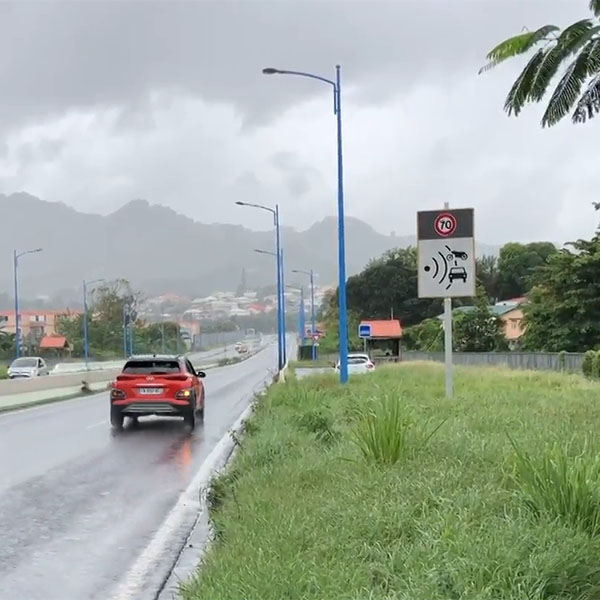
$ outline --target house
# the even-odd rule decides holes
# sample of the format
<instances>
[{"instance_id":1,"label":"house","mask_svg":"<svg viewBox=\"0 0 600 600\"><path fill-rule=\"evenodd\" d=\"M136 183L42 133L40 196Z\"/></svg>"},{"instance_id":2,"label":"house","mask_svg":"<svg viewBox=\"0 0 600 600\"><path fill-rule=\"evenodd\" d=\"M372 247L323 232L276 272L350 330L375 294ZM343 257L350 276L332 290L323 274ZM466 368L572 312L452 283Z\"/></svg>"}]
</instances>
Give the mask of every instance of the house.
<instances>
[{"instance_id":1,"label":"house","mask_svg":"<svg viewBox=\"0 0 600 600\"><path fill-rule=\"evenodd\" d=\"M46 336L41 339L39 347L41 353L46 354L50 354L58 356L66 356L70 354L71 348L66 338L62 336Z\"/></svg>"},{"instance_id":2,"label":"house","mask_svg":"<svg viewBox=\"0 0 600 600\"><path fill-rule=\"evenodd\" d=\"M61 317L74 317L82 313L79 311L70 311L69 309L55 310L37 309L39 310L25 310L19 311L21 334L24 339L31 334L35 338L40 340L45 336L53 336L57 334L56 327L58 322ZM16 332L15 315L13 310L8 311L0 311L0 329L5 332L14 334Z\"/></svg>"},{"instance_id":3,"label":"house","mask_svg":"<svg viewBox=\"0 0 600 600\"><path fill-rule=\"evenodd\" d=\"M517 345L525 330L523 307L526 301L526 297L520 297L499 302L489 307L490 312L502 321L504 335L509 344L510 349L514 349ZM474 306L461 306L454 309L452 313L470 312L476 309ZM438 318L443 321L443 315L439 315Z\"/></svg>"}]
</instances>

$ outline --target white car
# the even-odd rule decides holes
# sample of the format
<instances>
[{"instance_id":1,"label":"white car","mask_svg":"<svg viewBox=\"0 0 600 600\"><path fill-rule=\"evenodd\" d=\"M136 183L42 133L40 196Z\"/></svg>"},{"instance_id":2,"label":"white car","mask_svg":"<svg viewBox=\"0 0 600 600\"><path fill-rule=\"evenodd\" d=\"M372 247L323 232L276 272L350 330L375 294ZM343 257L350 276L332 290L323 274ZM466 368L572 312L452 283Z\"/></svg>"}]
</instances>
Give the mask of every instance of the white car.
<instances>
[{"instance_id":1,"label":"white car","mask_svg":"<svg viewBox=\"0 0 600 600\"><path fill-rule=\"evenodd\" d=\"M361 374L370 373L375 370L375 365L367 354L348 354L348 374ZM338 373L340 369L340 362L338 361L336 365L335 369Z\"/></svg>"},{"instance_id":2,"label":"white car","mask_svg":"<svg viewBox=\"0 0 600 600\"><path fill-rule=\"evenodd\" d=\"M50 374L50 370L43 359L39 357L20 357L12 362L8 369L8 375L10 379L23 378L29 378L41 376L46 376Z\"/></svg>"}]
</instances>

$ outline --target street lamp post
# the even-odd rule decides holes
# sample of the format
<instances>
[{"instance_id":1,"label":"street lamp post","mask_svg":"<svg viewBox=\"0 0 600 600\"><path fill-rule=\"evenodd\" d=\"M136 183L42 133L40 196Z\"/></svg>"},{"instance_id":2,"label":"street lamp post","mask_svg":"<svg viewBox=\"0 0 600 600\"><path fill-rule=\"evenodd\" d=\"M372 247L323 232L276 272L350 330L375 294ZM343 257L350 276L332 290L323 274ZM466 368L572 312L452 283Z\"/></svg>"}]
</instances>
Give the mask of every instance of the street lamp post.
<instances>
[{"instance_id":1,"label":"street lamp post","mask_svg":"<svg viewBox=\"0 0 600 600\"><path fill-rule=\"evenodd\" d=\"M86 370L88 369L89 348L88 325L88 318L87 295L87 286L99 282L104 281L104 279L96 279L91 281L83 281L83 312L84 310L83 319L84 347L84 359Z\"/></svg>"},{"instance_id":2,"label":"street lamp post","mask_svg":"<svg viewBox=\"0 0 600 600\"><path fill-rule=\"evenodd\" d=\"M348 339L347 316L345 257L344 197L343 190L343 168L342 135L341 88L341 66L337 64L335 81L311 73L271 68L265 68L262 72L267 75L292 75L314 79L331 85L333 89L334 107L334 113L337 119L337 168L338 190L337 198L338 208L338 266L339 280L338 284L339 306L339 343L340 383L346 383L348 379Z\"/></svg>"},{"instance_id":3,"label":"street lamp post","mask_svg":"<svg viewBox=\"0 0 600 600\"><path fill-rule=\"evenodd\" d=\"M316 328L315 302L314 297L314 271L311 269L310 271L304 270L292 270L293 273L296 273L308 275L310 277L311 293L311 326L312 348L312 361L316 360L316 346L315 342Z\"/></svg>"},{"instance_id":4,"label":"street lamp post","mask_svg":"<svg viewBox=\"0 0 600 600\"><path fill-rule=\"evenodd\" d=\"M303 286L286 285L287 288L294 289L300 292L300 298L298 310L298 336L300 345L304 345L305 331L305 323L304 300L304 290Z\"/></svg>"},{"instance_id":5,"label":"street lamp post","mask_svg":"<svg viewBox=\"0 0 600 600\"><path fill-rule=\"evenodd\" d=\"M278 361L280 371L285 365L287 360L286 355L285 332L285 303L283 283L284 278L283 271L283 253L281 248L280 229L279 207L277 203L274 208L262 205L237 201L236 205L249 207L267 211L273 214L276 237L276 252L274 253L263 251L257 251L261 253L270 254L276 256L277 282L277 293L278 347Z\"/></svg>"},{"instance_id":6,"label":"street lamp post","mask_svg":"<svg viewBox=\"0 0 600 600\"><path fill-rule=\"evenodd\" d=\"M283 283L283 275L282 270L278 269L277 273L278 277L278 291L277 295L278 299L278 313L277 317L278 325L278 337L279 365L280 371L285 365L287 360L286 356L285 339L285 297L283 293L283 290L279 289L279 284ZM255 249L254 252L273 256L277 259L277 265L283 265L283 254L281 251L278 253L270 251Z\"/></svg>"},{"instance_id":7,"label":"street lamp post","mask_svg":"<svg viewBox=\"0 0 600 600\"><path fill-rule=\"evenodd\" d=\"M19 258L25 255L40 252L44 249L38 248L36 249L30 250L18 253L16 249L13 252L14 285L15 306L14 310L15 324L15 358L19 358L20 354L21 338L19 312L19 302L18 279L18 262Z\"/></svg>"}]
</instances>

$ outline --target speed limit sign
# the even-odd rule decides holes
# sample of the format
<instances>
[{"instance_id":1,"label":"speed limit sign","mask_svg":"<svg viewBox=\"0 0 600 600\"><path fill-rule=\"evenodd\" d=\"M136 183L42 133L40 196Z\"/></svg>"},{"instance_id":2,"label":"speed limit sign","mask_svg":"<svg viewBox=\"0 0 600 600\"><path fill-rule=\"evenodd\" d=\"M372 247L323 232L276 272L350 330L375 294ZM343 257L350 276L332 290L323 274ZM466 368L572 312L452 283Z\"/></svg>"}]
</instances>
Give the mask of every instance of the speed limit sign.
<instances>
[{"instance_id":1,"label":"speed limit sign","mask_svg":"<svg viewBox=\"0 0 600 600\"><path fill-rule=\"evenodd\" d=\"M449 213L440 213L436 218L434 222L434 227L435 231L439 236L444 237L452 236L456 230L457 226L457 219L453 214Z\"/></svg>"}]
</instances>

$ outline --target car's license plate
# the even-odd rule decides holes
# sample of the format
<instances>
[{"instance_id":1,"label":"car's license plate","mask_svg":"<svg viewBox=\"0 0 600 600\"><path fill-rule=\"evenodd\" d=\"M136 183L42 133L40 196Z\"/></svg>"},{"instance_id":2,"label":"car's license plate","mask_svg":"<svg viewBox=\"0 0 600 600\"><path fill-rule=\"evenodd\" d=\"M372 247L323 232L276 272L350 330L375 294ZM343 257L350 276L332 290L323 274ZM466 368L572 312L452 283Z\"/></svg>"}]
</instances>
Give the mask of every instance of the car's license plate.
<instances>
[{"instance_id":1,"label":"car's license plate","mask_svg":"<svg viewBox=\"0 0 600 600\"><path fill-rule=\"evenodd\" d=\"M139 388L139 393L142 395L158 395L162 393L163 393L163 388L157 387L152 387L150 388Z\"/></svg>"}]
</instances>

